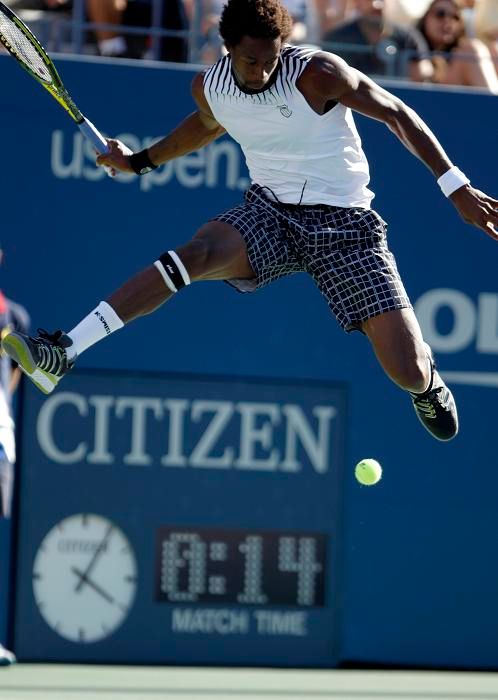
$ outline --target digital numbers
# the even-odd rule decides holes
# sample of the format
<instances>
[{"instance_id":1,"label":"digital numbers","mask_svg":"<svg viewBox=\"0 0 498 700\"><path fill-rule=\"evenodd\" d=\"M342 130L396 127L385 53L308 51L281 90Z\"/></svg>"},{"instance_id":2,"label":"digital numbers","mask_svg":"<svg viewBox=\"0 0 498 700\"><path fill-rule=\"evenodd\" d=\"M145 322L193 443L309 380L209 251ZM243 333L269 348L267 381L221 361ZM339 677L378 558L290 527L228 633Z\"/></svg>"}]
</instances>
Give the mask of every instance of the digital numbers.
<instances>
[{"instance_id":1,"label":"digital numbers","mask_svg":"<svg viewBox=\"0 0 498 700\"><path fill-rule=\"evenodd\" d=\"M326 536L322 534L283 532L253 532L234 530L200 530L160 528L158 535L157 560L157 599L166 602L200 603L207 602L233 603L247 605L287 605L311 607L324 605L325 591L325 574Z\"/></svg>"},{"instance_id":2,"label":"digital numbers","mask_svg":"<svg viewBox=\"0 0 498 700\"><path fill-rule=\"evenodd\" d=\"M261 536L248 536L238 547L239 551L244 555L244 589L237 597L238 602L250 604L263 604L267 602L267 598L262 592L262 587L263 575L262 571L263 551L263 541Z\"/></svg>"},{"instance_id":3,"label":"digital numbers","mask_svg":"<svg viewBox=\"0 0 498 700\"><path fill-rule=\"evenodd\" d=\"M171 601L195 602L200 596L205 593L206 571L206 545L196 533L171 533L170 537L162 542L161 590L166 593ZM181 578L186 579L186 585L181 583Z\"/></svg>"},{"instance_id":4,"label":"digital numbers","mask_svg":"<svg viewBox=\"0 0 498 700\"><path fill-rule=\"evenodd\" d=\"M316 539L309 537L303 537L298 539L293 537L281 537L279 544L279 569L284 572L292 572L297 574L297 603L300 605L313 605L316 597L316 577L318 573L322 571L322 566L316 559Z\"/></svg>"}]
</instances>

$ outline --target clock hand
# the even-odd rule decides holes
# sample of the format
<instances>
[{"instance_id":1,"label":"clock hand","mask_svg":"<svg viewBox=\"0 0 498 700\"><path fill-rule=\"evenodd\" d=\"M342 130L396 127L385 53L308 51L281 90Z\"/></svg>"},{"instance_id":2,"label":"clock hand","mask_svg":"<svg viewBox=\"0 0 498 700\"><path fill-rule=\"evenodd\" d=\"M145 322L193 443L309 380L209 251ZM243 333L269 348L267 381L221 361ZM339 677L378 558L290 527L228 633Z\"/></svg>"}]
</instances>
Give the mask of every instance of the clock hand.
<instances>
[{"instance_id":1,"label":"clock hand","mask_svg":"<svg viewBox=\"0 0 498 700\"><path fill-rule=\"evenodd\" d=\"M78 585L81 586L84 582L88 585L106 600L110 603L114 605L114 598L107 593L101 586L97 584L84 573L75 567L71 567L71 571L77 575L80 580Z\"/></svg>"},{"instance_id":2,"label":"clock hand","mask_svg":"<svg viewBox=\"0 0 498 700\"><path fill-rule=\"evenodd\" d=\"M94 567L100 555L102 554L103 550L113 528L112 523L108 528L102 540L94 552L93 556L78 583L74 591L79 592L81 588L84 581L84 578L88 576Z\"/></svg>"}]
</instances>

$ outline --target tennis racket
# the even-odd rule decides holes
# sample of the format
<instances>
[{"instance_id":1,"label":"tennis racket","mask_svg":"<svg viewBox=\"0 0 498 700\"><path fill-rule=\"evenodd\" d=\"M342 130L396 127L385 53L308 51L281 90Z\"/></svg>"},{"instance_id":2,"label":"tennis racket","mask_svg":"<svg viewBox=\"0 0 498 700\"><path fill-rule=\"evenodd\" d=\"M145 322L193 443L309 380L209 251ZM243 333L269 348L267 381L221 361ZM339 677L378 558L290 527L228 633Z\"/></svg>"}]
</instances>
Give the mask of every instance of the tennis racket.
<instances>
[{"instance_id":1,"label":"tennis racket","mask_svg":"<svg viewBox=\"0 0 498 700\"><path fill-rule=\"evenodd\" d=\"M66 111L76 123L83 134L100 154L109 152L106 140L96 128L80 111L64 87L60 77L52 61L38 40L22 20L2 2L0 2L0 41L8 52L15 58L24 69L48 91Z\"/></svg>"}]
</instances>

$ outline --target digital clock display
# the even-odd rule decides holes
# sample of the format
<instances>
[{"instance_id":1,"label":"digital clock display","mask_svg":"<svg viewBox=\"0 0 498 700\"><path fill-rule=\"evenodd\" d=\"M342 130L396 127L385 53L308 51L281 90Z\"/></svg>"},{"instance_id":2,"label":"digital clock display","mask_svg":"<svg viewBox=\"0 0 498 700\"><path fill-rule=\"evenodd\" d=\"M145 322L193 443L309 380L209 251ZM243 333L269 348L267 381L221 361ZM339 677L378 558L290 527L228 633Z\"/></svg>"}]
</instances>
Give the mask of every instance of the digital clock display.
<instances>
[{"instance_id":1,"label":"digital clock display","mask_svg":"<svg viewBox=\"0 0 498 700\"><path fill-rule=\"evenodd\" d=\"M158 531L156 558L156 599L161 602L176 603L217 603L261 606L266 605L313 607L325 605L326 535L322 534L290 531L266 531L161 527Z\"/></svg>"}]
</instances>

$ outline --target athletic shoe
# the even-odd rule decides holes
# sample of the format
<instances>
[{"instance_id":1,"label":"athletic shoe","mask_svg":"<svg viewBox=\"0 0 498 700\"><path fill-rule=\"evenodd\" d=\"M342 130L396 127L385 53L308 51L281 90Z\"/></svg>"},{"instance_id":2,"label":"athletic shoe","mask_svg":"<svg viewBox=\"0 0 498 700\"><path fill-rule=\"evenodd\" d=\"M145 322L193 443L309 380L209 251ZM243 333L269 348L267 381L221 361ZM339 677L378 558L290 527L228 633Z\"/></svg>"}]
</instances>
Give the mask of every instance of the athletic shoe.
<instances>
[{"instance_id":1,"label":"athletic shoe","mask_svg":"<svg viewBox=\"0 0 498 700\"><path fill-rule=\"evenodd\" d=\"M443 441L449 440L456 436L459 426L456 405L452 394L438 373L433 366L433 371L431 383L429 389L422 394L411 394L414 408L419 419L426 429L437 439Z\"/></svg>"},{"instance_id":2,"label":"athletic shoe","mask_svg":"<svg viewBox=\"0 0 498 700\"><path fill-rule=\"evenodd\" d=\"M64 374L70 370L74 364L74 360L68 362L66 350L72 343L69 337L59 330L51 334L42 329L38 329L38 337L32 337L13 331L2 340L2 349L18 364L21 369L43 393L48 394L52 392Z\"/></svg>"},{"instance_id":3,"label":"athletic shoe","mask_svg":"<svg viewBox=\"0 0 498 700\"><path fill-rule=\"evenodd\" d=\"M0 666L8 666L16 663L16 659L15 655L0 644Z\"/></svg>"}]
</instances>

